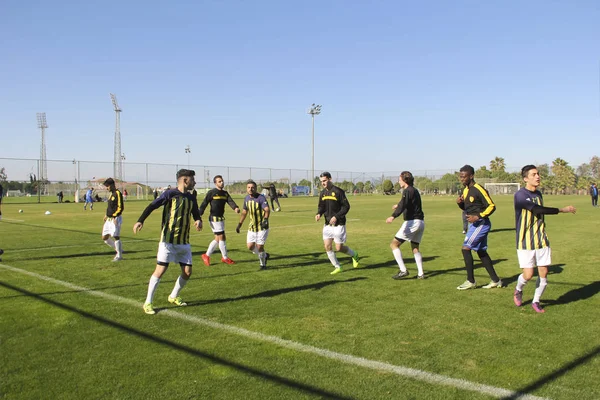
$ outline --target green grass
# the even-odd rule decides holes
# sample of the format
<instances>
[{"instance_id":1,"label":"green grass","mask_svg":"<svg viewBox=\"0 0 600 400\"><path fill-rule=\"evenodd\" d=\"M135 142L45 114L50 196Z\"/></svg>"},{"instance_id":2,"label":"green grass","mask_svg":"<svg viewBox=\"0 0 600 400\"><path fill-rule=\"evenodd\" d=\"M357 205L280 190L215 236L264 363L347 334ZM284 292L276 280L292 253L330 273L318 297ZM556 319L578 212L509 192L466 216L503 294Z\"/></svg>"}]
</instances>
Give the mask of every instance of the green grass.
<instances>
[{"instance_id":1,"label":"green grass","mask_svg":"<svg viewBox=\"0 0 600 400\"><path fill-rule=\"evenodd\" d=\"M452 197L424 197L426 228L421 248L427 280L417 280L414 262L407 246L402 251L412 276L399 282L390 278L398 270L388 245L401 222L384 223L398 197L351 196L347 244L362 256L361 268L353 269L349 256L339 255L344 272L330 277L331 266L324 252L321 237L322 224L314 222L316 198L282 198L282 212L272 214L267 250L272 254L268 271L259 272L257 257L245 249L245 234L234 233L237 217L228 209L227 232L230 255L238 264L230 266L219 262L219 252L213 254L213 265L205 268L200 257L213 237L209 229L191 234L195 265L192 279L181 293L190 306L176 309L166 301L180 269L172 265L160 284L154 301L159 313L150 317L140 310L155 263L160 214L157 210L146 222L142 233L134 236L131 229L147 202L127 201L122 235L126 260L112 264L113 253L100 239L105 204L95 204L95 210L84 212L79 204L3 204L1 248L5 250L0 270L0 398L5 399L183 399L283 399L336 398L371 399L486 399L488 395L363 367L253 339L197 322L200 318L331 351L505 389L556 399L600 399L598 317L600 283L598 240L600 210L589 206L589 197L546 196L548 206L576 205L578 214L546 217L553 252L553 265L542 303L548 312L538 315L530 308L535 282L525 287L526 305L518 310L512 303L512 294L519 271L514 244L514 215L511 196L495 196L499 208L492 218L493 230L489 238L489 252L508 289L459 291L454 288L465 280L461 251L461 214ZM490 280L479 264L475 274L480 286ZM138 302L134 304L98 296L98 292ZM72 287L42 279L38 275L68 282ZM173 318L171 311L192 319Z\"/></svg>"}]
</instances>

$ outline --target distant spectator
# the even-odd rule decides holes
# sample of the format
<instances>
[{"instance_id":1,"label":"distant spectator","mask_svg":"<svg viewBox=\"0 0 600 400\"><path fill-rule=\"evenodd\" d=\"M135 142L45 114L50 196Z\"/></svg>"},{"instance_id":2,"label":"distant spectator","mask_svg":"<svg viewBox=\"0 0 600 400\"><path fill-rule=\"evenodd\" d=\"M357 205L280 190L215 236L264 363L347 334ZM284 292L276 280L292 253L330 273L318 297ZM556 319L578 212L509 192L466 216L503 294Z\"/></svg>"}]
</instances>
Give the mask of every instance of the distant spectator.
<instances>
[{"instance_id":1,"label":"distant spectator","mask_svg":"<svg viewBox=\"0 0 600 400\"><path fill-rule=\"evenodd\" d=\"M57 197L58 203L62 203L63 201L63 192L61 191L57 193Z\"/></svg>"},{"instance_id":2,"label":"distant spectator","mask_svg":"<svg viewBox=\"0 0 600 400\"><path fill-rule=\"evenodd\" d=\"M590 193L592 201L592 206L594 207L598 207L598 189L596 185L596 183L592 183L591 187L590 188Z\"/></svg>"},{"instance_id":3,"label":"distant spectator","mask_svg":"<svg viewBox=\"0 0 600 400\"><path fill-rule=\"evenodd\" d=\"M123 200L126 201L127 199L128 193L127 189L124 189L123 194L122 192L123 196Z\"/></svg>"},{"instance_id":4,"label":"distant spectator","mask_svg":"<svg viewBox=\"0 0 600 400\"><path fill-rule=\"evenodd\" d=\"M87 191L85 195L85 199L84 210L88 209L87 208L87 205L90 204L90 210L93 210L94 195L93 191L94 192L92 188L90 186Z\"/></svg>"},{"instance_id":5,"label":"distant spectator","mask_svg":"<svg viewBox=\"0 0 600 400\"><path fill-rule=\"evenodd\" d=\"M155 201L158 196L158 190L156 187L153 192L153 197Z\"/></svg>"}]
</instances>

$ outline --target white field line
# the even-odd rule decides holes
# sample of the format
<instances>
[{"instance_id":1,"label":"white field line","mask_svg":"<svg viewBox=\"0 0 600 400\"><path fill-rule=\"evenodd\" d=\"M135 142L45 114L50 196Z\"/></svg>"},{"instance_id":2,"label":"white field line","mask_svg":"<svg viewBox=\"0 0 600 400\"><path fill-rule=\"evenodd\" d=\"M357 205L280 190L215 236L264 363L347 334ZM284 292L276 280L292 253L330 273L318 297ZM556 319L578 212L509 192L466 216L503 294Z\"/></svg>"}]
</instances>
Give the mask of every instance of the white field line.
<instances>
[{"instance_id":1,"label":"white field line","mask_svg":"<svg viewBox=\"0 0 600 400\"><path fill-rule=\"evenodd\" d=\"M24 220L15 219L9 218L5 218L5 217L1 219L0 220L0 221L15 222L24 222Z\"/></svg>"},{"instance_id":2,"label":"white field line","mask_svg":"<svg viewBox=\"0 0 600 400\"><path fill-rule=\"evenodd\" d=\"M544 398L527 394L518 393L505 389L454 378L415 369L367 359L316 347L237 327L220 323L170 310L162 310L157 314L213 328L244 337L263 342L271 343L285 348L316 355L332 360L381 372L385 372L426 382L432 384L442 385L460 389L489 395L496 398L513 397L526 400L547 400ZM0 269L11 271L26 275L74 290L82 292L119 303L129 305L140 309L140 314L143 303L119 296L93 290L49 277L0 263Z\"/></svg>"}]
</instances>

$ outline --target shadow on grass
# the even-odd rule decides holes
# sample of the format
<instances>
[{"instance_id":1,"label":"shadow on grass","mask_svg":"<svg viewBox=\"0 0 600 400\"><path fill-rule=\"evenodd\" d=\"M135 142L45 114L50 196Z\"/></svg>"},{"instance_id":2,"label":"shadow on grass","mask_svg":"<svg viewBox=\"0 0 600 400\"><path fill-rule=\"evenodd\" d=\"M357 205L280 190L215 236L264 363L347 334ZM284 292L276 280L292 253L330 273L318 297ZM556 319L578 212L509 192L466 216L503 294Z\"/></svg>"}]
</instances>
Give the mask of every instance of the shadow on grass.
<instances>
[{"instance_id":1,"label":"shadow on grass","mask_svg":"<svg viewBox=\"0 0 600 400\"><path fill-rule=\"evenodd\" d=\"M597 346L586 354L566 364L562 367L553 372L542 377L536 381L522 388L516 390L514 394L510 396L503 397L502 400L516 400L524 396L522 394L530 393L542 387L546 384L555 380L559 377L576 368L588 362L592 359L600 354L600 346Z\"/></svg>"},{"instance_id":2,"label":"shadow on grass","mask_svg":"<svg viewBox=\"0 0 600 400\"><path fill-rule=\"evenodd\" d=\"M362 266L362 263L360 269L372 269L390 267L395 266L397 269L398 265L394 259L392 259L387 261L375 264L366 265ZM411 254L410 254L403 258L406 265L407 264L413 264L415 263L414 259ZM435 260L439 256L430 256L422 258L424 263ZM368 257L363 257L365 258L361 258L361 264L363 259L365 259Z\"/></svg>"},{"instance_id":3,"label":"shadow on grass","mask_svg":"<svg viewBox=\"0 0 600 400\"><path fill-rule=\"evenodd\" d=\"M500 228L498 229L491 229L489 233L505 232L510 231L515 231L515 228Z\"/></svg>"},{"instance_id":4,"label":"shadow on grass","mask_svg":"<svg viewBox=\"0 0 600 400\"><path fill-rule=\"evenodd\" d=\"M20 258L19 261L45 260L54 259L82 258L92 256L110 256L110 258L114 257L115 251L108 250L104 252L91 252L80 254L59 255L34 257ZM129 251L123 252L125 258L128 254L137 253L144 253L147 251L138 250L140 251Z\"/></svg>"},{"instance_id":5,"label":"shadow on grass","mask_svg":"<svg viewBox=\"0 0 600 400\"><path fill-rule=\"evenodd\" d=\"M574 289L562 295L555 300L543 300L542 302L546 305L562 305L574 302L581 300L585 300L594 296L600 292L600 281L596 281L592 283L579 288Z\"/></svg>"},{"instance_id":6,"label":"shadow on grass","mask_svg":"<svg viewBox=\"0 0 600 400\"><path fill-rule=\"evenodd\" d=\"M364 277L356 277L344 280L331 280L310 284L292 287L264 291L249 295L235 297L192 302L188 302L188 307L211 304L226 303L236 301L263 298L269 298L289 293L308 290L319 290L327 286L345 283L349 283L368 279Z\"/></svg>"},{"instance_id":7,"label":"shadow on grass","mask_svg":"<svg viewBox=\"0 0 600 400\"><path fill-rule=\"evenodd\" d=\"M165 346L177 351L228 367L245 374L267 380L305 393L333 399L351 399L319 388L253 368L246 366L242 364L209 354L195 349L134 328L120 323L82 310L69 305L45 298L40 295L11 285L0 281L0 286L7 288L38 300L58 308L71 312L131 335L153 342L158 345Z\"/></svg>"}]
</instances>

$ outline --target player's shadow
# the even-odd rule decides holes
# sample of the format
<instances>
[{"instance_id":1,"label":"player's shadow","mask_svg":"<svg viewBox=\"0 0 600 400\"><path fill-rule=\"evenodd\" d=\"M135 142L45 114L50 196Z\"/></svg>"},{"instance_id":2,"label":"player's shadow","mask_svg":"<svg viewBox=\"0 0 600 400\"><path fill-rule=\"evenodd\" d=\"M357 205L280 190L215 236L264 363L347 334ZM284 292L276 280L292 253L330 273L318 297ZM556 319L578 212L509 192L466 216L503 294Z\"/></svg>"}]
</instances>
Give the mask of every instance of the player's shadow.
<instances>
[{"instance_id":1,"label":"player's shadow","mask_svg":"<svg viewBox=\"0 0 600 400\"><path fill-rule=\"evenodd\" d=\"M344 280L331 280L319 282L311 284L297 286L270 290L259 292L254 294L235 297L216 299L193 302L188 302L188 307L193 306L199 306L203 305L224 303L262 298L270 298L289 293L310 290L319 290L331 285L335 285L344 283L348 283L368 279L364 277L357 277Z\"/></svg>"},{"instance_id":2,"label":"player's shadow","mask_svg":"<svg viewBox=\"0 0 600 400\"><path fill-rule=\"evenodd\" d=\"M501 228L497 229L494 229L490 230L490 233L504 232L511 231L515 231L515 228Z\"/></svg>"},{"instance_id":3,"label":"player's shadow","mask_svg":"<svg viewBox=\"0 0 600 400\"><path fill-rule=\"evenodd\" d=\"M548 268L548 274L550 275L559 274L563 272L563 268L566 264L553 264L555 265L550 265ZM507 286L517 281L520 274L521 273L518 273L510 277L502 278L503 284L503 286ZM532 280L537 276L537 272L532 279Z\"/></svg>"},{"instance_id":4,"label":"player's shadow","mask_svg":"<svg viewBox=\"0 0 600 400\"><path fill-rule=\"evenodd\" d=\"M600 292L600 281L595 281L590 284L574 289L562 295L555 300L543 300L542 302L546 305L554 306L555 305L562 305L581 300L585 300L590 298L594 296Z\"/></svg>"},{"instance_id":5,"label":"player's shadow","mask_svg":"<svg viewBox=\"0 0 600 400\"><path fill-rule=\"evenodd\" d=\"M92 256L114 256L115 252L109 250L104 252L98 252L78 254L58 255L54 255L48 256L48 255L32 257L24 258L19 259L25 261L36 260L57 259L80 258ZM146 251L138 250L140 251L127 251L125 254L137 253Z\"/></svg>"},{"instance_id":6,"label":"player's shadow","mask_svg":"<svg viewBox=\"0 0 600 400\"><path fill-rule=\"evenodd\" d=\"M394 259L383 262L374 264L364 265L363 267L362 264L360 269L368 269L385 268L395 266L397 269L398 265ZM412 256L404 258L404 264L414 264L415 262L414 258ZM439 256L428 256L422 258L424 263L435 260ZM368 257L362 257L361 262L366 258Z\"/></svg>"}]
</instances>

